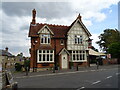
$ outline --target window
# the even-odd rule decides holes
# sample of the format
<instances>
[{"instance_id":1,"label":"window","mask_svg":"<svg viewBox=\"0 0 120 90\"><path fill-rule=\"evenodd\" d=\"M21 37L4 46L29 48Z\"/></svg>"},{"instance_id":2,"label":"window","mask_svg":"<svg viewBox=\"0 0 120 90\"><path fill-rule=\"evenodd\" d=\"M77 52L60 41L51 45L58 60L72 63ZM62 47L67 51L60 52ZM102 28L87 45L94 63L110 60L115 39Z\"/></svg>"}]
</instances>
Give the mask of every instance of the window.
<instances>
[{"instance_id":1,"label":"window","mask_svg":"<svg viewBox=\"0 0 120 90\"><path fill-rule=\"evenodd\" d=\"M73 61L78 61L85 60L86 52L84 51L72 51L72 57Z\"/></svg>"},{"instance_id":2,"label":"window","mask_svg":"<svg viewBox=\"0 0 120 90\"><path fill-rule=\"evenodd\" d=\"M83 38L81 35L75 35L75 44L82 44Z\"/></svg>"},{"instance_id":3,"label":"window","mask_svg":"<svg viewBox=\"0 0 120 90\"><path fill-rule=\"evenodd\" d=\"M64 45L64 40L62 38L60 41L61 46L62 45Z\"/></svg>"},{"instance_id":4,"label":"window","mask_svg":"<svg viewBox=\"0 0 120 90\"><path fill-rule=\"evenodd\" d=\"M41 44L50 44L50 35L48 34L44 34L46 35L41 35Z\"/></svg>"},{"instance_id":5,"label":"window","mask_svg":"<svg viewBox=\"0 0 120 90\"><path fill-rule=\"evenodd\" d=\"M41 53L39 56L39 61L41 61Z\"/></svg>"},{"instance_id":6,"label":"window","mask_svg":"<svg viewBox=\"0 0 120 90\"><path fill-rule=\"evenodd\" d=\"M54 51L52 50L38 50L38 62L53 62L54 60Z\"/></svg>"}]
</instances>

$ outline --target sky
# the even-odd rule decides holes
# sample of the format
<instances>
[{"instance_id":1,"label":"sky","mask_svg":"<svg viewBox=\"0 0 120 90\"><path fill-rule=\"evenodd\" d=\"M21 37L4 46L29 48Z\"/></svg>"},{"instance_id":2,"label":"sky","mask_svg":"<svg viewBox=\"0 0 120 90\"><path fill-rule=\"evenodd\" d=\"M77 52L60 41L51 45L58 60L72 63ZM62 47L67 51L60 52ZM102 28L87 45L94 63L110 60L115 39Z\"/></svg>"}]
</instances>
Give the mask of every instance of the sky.
<instances>
[{"instance_id":1,"label":"sky","mask_svg":"<svg viewBox=\"0 0 120 90\"><path fill-rule=\"evenodd\" d=\"M93 43L92 41L94 47L100 50L98 45L95 42L99 40L98 36L106 29L110 28L111 29L118 29L118 4L119 0L63 0L65 1L61 0L40 0L40 2L37 1L39 0L31 0L27 1L19 0L5 0L0 3L0 28L0 49L5 49L3 48L8 47L10 52L15 55L19 54L19 53L23 52L24 56L30 56L29 52L30 44L30 39L28 36L29 29L30 23L32 20L32 10L35 8L37 12L36 17L36 22L39 23L43 23L63 25L67 25L69 26L77 17L79 13L81 14L83 22L91 34L92 34L91 39L93 39Z\"/></svg>"}]
</instances>

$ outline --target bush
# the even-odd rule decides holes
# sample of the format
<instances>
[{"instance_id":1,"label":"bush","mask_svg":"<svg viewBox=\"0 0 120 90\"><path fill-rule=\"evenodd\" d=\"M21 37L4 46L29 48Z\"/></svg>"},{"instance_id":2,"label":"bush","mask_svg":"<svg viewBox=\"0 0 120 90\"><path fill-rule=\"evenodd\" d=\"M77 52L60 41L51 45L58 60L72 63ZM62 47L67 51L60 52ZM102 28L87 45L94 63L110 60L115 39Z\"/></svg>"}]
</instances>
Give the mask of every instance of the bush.
<instances>
[{"instance_id":1,"label":"bush","mask_svg":"<svg viewBox=\"0 0 120 90\"><path fill-rule=\"evenodd\" d=\"M72 69L73 65L73 62L70 62L69 64L69 68Z\"/></svg>"},{"instance_id":2,"label":"bush","mask_svg":"<svg viewBox=\"0 0 120 90\"><path fill-rule=\"evenodd\" d=\"M18 63L16 63L15 66L15 70L17 71L21 71L22 67L22 65Z\"/></svg>"},{"instance_id":3,"label":"bush","mask_svg":"<svg viewBox=\"0 0 120 90\"><path fill-rule=\"evenodd\" d=\"M24 60L24 67L26 72L27 69L27 67L29 72L30 70L30 60Z\"/></svg>"}]
</instances>

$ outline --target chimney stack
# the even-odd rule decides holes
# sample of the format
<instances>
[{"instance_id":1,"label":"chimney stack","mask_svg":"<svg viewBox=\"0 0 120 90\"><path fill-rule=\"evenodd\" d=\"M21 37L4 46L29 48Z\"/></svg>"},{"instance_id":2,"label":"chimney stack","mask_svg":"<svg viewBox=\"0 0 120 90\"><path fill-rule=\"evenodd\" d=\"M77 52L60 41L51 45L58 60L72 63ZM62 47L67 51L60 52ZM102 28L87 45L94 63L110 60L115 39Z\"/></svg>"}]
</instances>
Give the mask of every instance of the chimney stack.
<instances>
[{"instance_id":1,"label":"chimney stack","mask_svg":"<svg viewBox=\"0 0 120 90\"><path fill-rule=\"evenodd\" d=\"M34 8L32 11L32 24L36 24L36 19L35 21L36 15L36 10Z\"/></svg>"},{"instance_id":2,"label":"chimney stack","mask_svg":"<svg viewBox=\"0 0 120 90\"><path fill-rule=\"evenodd\" d=\"M5 49L8 53L8 47L7 47Z\"/></svg>"}]
</instances>

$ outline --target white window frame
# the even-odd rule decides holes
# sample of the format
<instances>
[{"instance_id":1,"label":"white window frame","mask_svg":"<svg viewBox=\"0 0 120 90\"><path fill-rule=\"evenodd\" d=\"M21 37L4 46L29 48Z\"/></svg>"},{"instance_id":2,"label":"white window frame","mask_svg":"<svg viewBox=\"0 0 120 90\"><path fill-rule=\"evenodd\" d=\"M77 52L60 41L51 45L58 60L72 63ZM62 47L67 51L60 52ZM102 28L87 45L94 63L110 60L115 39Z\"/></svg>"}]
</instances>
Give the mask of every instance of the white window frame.
<instances>
[{"instance_id":1,"label":"white window frame","mask_svg":"<svg viewBox=\"0 0 120 90\"><path fill-rule=\"evenodd\" d=\"M51 40L51 38L50 34L41 34L40 37L40 43L43 44L50 44ZM46 37L46 42L45 40ZM42 41L43 38L43 43Z\"/></svg>"},{"instance_id":2,"label":"white window frame","mask_svg":"<svg viewBox=\"0 0 120 90\"><path fill-rule=\"evenodd\" d=\"M72 56L71 54L72 60L72 62L82 62L87 61L86 51L72 51ZM74 59L73 56L74 55L75 56L75 60L72 59ZM77 60L77 56L78 54L78 58ZM81 57L80 58L80 56L81 56ZM83 56L84 56L84 57L83 58ZM82 58L82 59L81 60L81 58Z\"/></svg>"},{"instance_id":3,"label":"white window frame","mask_svg":"<svg viewBox=\"0 0 120 90\"><path fill-rule=\"evenodd\" d=\"M37 63L40 63L51 62L49 63L54 62L54 50L43 50L37 50ZM49 60L48 62L47 60L47 55L49 55ZM45 55L45 62L43 59L43 55ZM41 55L41 61L38 60L40 59L39 55ZM50 57L52 55L52 61L50 61L51 58ZM44 54L43 51L44 51L46 52ZM40 51L42 52L40 53L39 51ZM48 53L47 51L48 51L50 52ZM52 53L51 52L52 51Z\"/></svg>"},{"instance_id":4,"label":"white window frame","mask_svg":"<svg viewBox=\"0 0 120 90\"><path fill-rule=\"evenodd\" d=\"M83 44L83 36L81 35L76 35L73 37L75 37L74 41L75 39L74 43L77 44Z\"/></svg>"}]
</instances>

